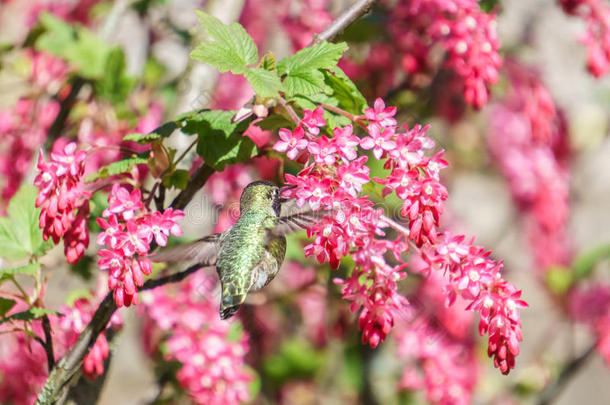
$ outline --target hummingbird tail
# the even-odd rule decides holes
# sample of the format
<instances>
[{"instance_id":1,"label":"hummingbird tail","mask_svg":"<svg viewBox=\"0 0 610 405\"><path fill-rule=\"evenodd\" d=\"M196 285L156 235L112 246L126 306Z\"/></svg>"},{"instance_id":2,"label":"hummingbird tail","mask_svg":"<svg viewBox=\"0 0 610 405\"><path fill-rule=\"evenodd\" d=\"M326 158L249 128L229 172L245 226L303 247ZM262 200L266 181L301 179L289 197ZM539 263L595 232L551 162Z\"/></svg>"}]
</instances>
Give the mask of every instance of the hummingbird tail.
<instances>
[{"instance_id":1,"label":"hummingbird tail","mask_svg":"<svg viewBox=\"0 0 610 405\"><path fill-rule=\"evenodd\" d=\"M221 306L220 311L220 317L224 320L229 318L233 316L238 310L241 305L245 300L246 296L244 295L236 295L230 296L223 297Z\"/></svg>"}]
</instances>

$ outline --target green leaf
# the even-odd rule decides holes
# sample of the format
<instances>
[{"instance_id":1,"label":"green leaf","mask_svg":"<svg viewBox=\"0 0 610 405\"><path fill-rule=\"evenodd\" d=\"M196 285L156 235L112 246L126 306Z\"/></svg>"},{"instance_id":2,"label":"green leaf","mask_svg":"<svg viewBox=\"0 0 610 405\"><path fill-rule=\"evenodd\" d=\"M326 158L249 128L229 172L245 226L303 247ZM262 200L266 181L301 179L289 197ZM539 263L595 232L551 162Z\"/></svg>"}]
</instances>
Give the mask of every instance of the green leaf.
<instances>
[{"instance_id":1,"label":"green leaf","mask_svg":"<svg viewBox=\"0 0 610 405\"><path fill-rule=\"evenodd\" d=\"M256 155L258 151L255 145L248 137L242 134L249 126L251 119L247 119L236 123L231 122L235 112L233 111L203 111L185 120L185 124L182 128L182 131L188 134L198 134L197 153L204 158L206 163L218 171L222 171L227 164L232 164L246 161Z\"/></svg>"},{"instance_id":2,"label":"green leaf","mask_svg":"<svg viewBox=\"0 0 610 405\"><path fill-rule=\"evenodd\" d=\"M59 313L55 311L43 308L34 307L24 311L16 313L4 318L0 319L0 324L6 323L6 322L18 320L23 321L29 321L33 320L38 319L44 316L53 314L58 315Z\"/></svg>"},{"instance_id":3,"label":"green leaf","mask_svg":"<svg viewBox=\"0 0 610 405\"><path fill-rule=\"evenodd\" d=\"M290 75L297 72L309 71L317 69L331 69L337 64L344 51L348 48L346 43L339 43L335 44L324 41L312 47L305 48L292 55L286 57L279 62L277 66L278 71L283 75L285 74Z\"/></svg>"},{"instance_id":4,"label":"green leaf","mask_svg":"<svg viewBox=\"0 0 610 405\"><path fill-rule=\"evenodd\" d=\"M99 179L103 179L111 176L129 172L133 167L139 164L147 164L148 162L147 158L137 157L132 157L117 161L109 164L99 169L98 171L87 176L85 180L87 182L91 182L95 181Z\"/></svg>"},{"instance_id":5,"label":"green leaf","mask_svg":"<svg viewBox=\"0 0 610 405\"><path fill-rule=\"evenodd\" d=\"M285 117L279 114L272 114L255 124L263 130L276 130L280 128L291 128L296 124Z\"/></svg>"},{"instance_id":6,"label":"green leaf","mask_svg":"<svg viewBox=\"0 0 610 405\"><path fill-rule=\"evenodd\" d=\"M179 169L174 171L169 175L165 176L163 179L163 184L166 188L175 187L182 190L186 188L191 177L188 171L183 169Z\"/></svg>"},{"instance_id":7,"label":"green leaf","mask_svg":"<svg viewBox=\"0 0 610 405\"><path fill-rule=\"evenodd\" d=\"M262 57L257 67L267 70L271 71L275 71L277 69L277 65L276 60L274 54L270 51L269 51Z\"/></svg>"},{"instance_id":8,"label":"green leaf","mask_svg":"<svg viewBox=\"0 0 610 405\"><path fill-rule=\"evenodd\" d=\"M479 7L484 11L487 13L491 13L496 6L499 2L499 0L480 0L479 3Z\"/></svg>"},{"instance_id":9,"label":"green leaf","mask_svg":"<svg viewBox=\"0 0 610 405\"><path fill-rule=\"evenodd\" d=\"M99 38L91 31L81 26L68 24L62 20L46 13L40 17L41 23L45 30L38 38L35 45L37 49L46 51L54 55L64 59L72 65L78 72L82 76L89 79L102 79L105 75L107 66L106 61L111 49L109 45Z\"/></svg>"},{"instance_id":10,"label":"green leaf","mask_svg":"<svg viewBox=\"0 0 610 405\"><path fill-rule=\"evenodd\" d=\"M342 70L337 66L324 72L325 80L326 85L332 89L332 97L336 99L339 107L353 114L362 114L365 108L367 108L367 101L356 86Z\"/></svg>"},{"instance_id":11,"label":"green leaf","mask_svg":"<svg viewBox=\"0 0 610 405\"><path fill-rule=\"evenodd\" d=\"M0 297L0 317L4 317L14 306L16 303L16 301L12 299L8 299L6 298Z\"/></svg>"},{"instance_id":12,"label":"green leaf","mask_svg":"<svg viewBox=\"0 0 610 405\"><path fill-rule=\"evenodd\" d=\"M297 94L302 95L313 95L324 91L325 87L324 74L319 70L310 70L308 71L299 71L293 72L285 78L283 85L286 92L286 96L290 98Z\"/></svg>"},{"instance_id":13,"label":"green leaf","mask_svg":"<svg viewBox=\"0 0 610 405\"><path fill-rule=\"evenodd\" d=\"M75 302L76 301L82 298L89 299L89 300L93 298L93 297L90 291L86 289L82 288L79 289L71 290L68 294L65 300L66 305L73 307Z\"/></svg>"},{"instance_id":14,"label":"green leaf","mask_svg":"<svg viewBox=\"0 0 610 405\"><path fill-rule=\"evenodd\" d=\"M563 295L570 287L573 283L573 275L568 268L561 266L556 266L548 269L545 274L546 283L550 291L558 295Z\"/></svg>"},{"instance_id":15,"label":"green leaf","mask_svg":"<svg viewBox=\"0 0 610 405\"><path fill-rule=\"evenodd\" d=\"M37 262L18 267L9 269L0 269L0 281L3 281L13 277L14 275L18 274L22 274L32 276L34 276L41 265Z\"/></svg>"},{"instance_id":16,"label":"green leaf","mask_svg":"<svg viewBox=\"0 0 610 405\"><path fill-rule=\"evenodd\" d=\"M95 85L96 91L99 96L104 98L116 105L124 104L127 97L132 88L135 83L135 79L127 76L126 71L125 57L122 49L118 47L113 47L106 56L103 75L101 79Z\"/></svg>"},{"instance_id":17,"label":"green leaf","mask_svg":"<svg viewBox=\"0 0 610 405\"><path fill-rule=\"evenodd\" d=\"M206 31L207 35L214 41L205 41L199 44L190 56L207 63L215 67L221 72L225 72L230 71L236 74L242 74L245 70L246 66L255 63L258 59L258 52L255 44L253 40L241 25L235 22L229 25L223 24L220 20L213 16L200 11L195 11L198 17Z\"/></svg>"},{"instance_id":18,"label":"green leaf","mask_svg":"<svg viewBox=\"0 0 610 405\"><path fill-rule=\"evenodd\" d=\"M158 134L153 132L151 133L146 134L136 133L131 133L126 135L123 139L123 141L131 141L136 142L142 144L147 144L158 140L162 137Z\"/></svg>"},{"instance_id":19,"label":"green leaf","mask_svg":"<svg viewBox=\"0 0 610 405\"><path fill-rule=\"evenodd\" d=\"M64 21L47 12L45 12L40 15L39 20L42 26L45 28L46 32L39 36L36 42L36 47L40 50L46 51L57 56L62 55L66 48L72 44L76 39L76 32L74 28Z\"/></svg>"},{"instance_id":20,"label":"green leaf","mask_svg":"<svg viewBox=\"0 0 610 405\"><path fill-rule=\"evenodd\" d=\"M280 90L282 90L282 82L275 71L270 71L260 68L249 68L244 72L244 76L248 81L257 95L264 98L277 97Z\"/></svg>"},{"instance_id":21,"label":"green leaf","mask_svg":"<svg viewBox=\"0 0 610 405\"><path fill-rule=\"evenodd\" d=\"M35 201L38 191L34 186L30 185L24 184L12 198L8 206L7 211L8 217L0 218L0 256L10 260L16 260L21 259L29 255L43 255L49 248L53 246L52 242L45 242L42 238L42 232L39 228L39 221L40 209L35 207Z\"/></svg>"},{"instance_id":22,"label":"green leaf","mask_svg":"<svg viewBox=\"0 0 610 405\"><path fill-rule=\"evenodd\" d=\"M596 247L578 255L574 260L572 264L572 272L576 280L588 277L592 272L596 264L602 260L610 258L610 244Z\"/></svg>"}]
</instances>

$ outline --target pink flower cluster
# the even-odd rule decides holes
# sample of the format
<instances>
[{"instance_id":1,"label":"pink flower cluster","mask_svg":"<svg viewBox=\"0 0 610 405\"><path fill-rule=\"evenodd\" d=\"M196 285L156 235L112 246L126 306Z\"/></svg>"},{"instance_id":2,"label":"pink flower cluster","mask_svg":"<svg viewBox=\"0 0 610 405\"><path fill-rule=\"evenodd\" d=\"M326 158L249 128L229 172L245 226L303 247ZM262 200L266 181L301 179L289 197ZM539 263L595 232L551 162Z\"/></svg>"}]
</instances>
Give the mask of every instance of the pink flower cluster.
<instances>
[{"instance_id":1,"label":"pink flower cluster","mask_svg":"<svg viewBox=\"0 0 610 405\"><path fill-rule=\"evenodd\" d=\"M509 59L506 64L506 69L511 85L505 98L490 110L489 146L495 161L508 181L513 197L521 209L529 215L531 219L528 229L534 250L537 267L542 270L553 264L567 264L571 256L566 227L569 211L569 143L565 120L561 112L555 106L550 94L541 81L537 73Z\"/></svg>"},{"instance_id":2,"label":"pink flower cluster","mask_svg":"<svg viewBox=\"0 0 610 405\"><path fill-rule=\"evenodd\" d=\"M252 379L252 375L248 370L244 359L248 349L248 337L241 329L239 321L221 321L218 316L218 306L214 292L218 290L216 278L202 273L196 273L179 286L161 288L143 293L142 298L146 312L145 329L145 345L153 354L161 347L166 360L180 361L181 365L176 376L180 385L197 404L224 405L244 403L250 400L248 385Z\"/></svg>"},{"instance_id":3,"label":"pink flower cluster","mask_svg":"<svg viewBox=\"0 0 610 405\"><path fill-rule=\"evenodd\" d=\"M500 277L500 265L487 258L490 253L464 242L464 236L452 238L438 231L444 201L447 197L447 190L440 182L440 170L447 166L442 153L430 154L435 142L426 136L427 128L416 127L399 131L394 117L397 109L385 105L379 98L373 108L365 109L364 116L355 118L358 123L366 122L367 136L361 139L352 134L352 127L334 128L334 137L316 136L318 127L325 125L321 114L305 110L303 114L307 121L301 121L294 131L280 130L280 139L273 148L295 158L304 152L309 154L305 168L296 176L286 174L287 184L295 186L284 191L285 196L294 197L301 206L308 204L312 210L324 209L330 213L307 231L315 240L305 248L306 256L316 256L319 262L329 261L333 268L338 268L341 257L351 254L355 265L349 277L341 281L343 298L352 301L351 311L361 309L359 320L363 341L375 347L384 340L399 316L409 309L407 299L398 292L397 282L407 275L402 271L407 265L402 256L412 246L416 255L424 255L429 265L442 269L450 280L446 292L448 304L453 303L458 292L471 302L470 309L481 313L480 330L482 334L489 332L489 353L504 374L514 367L514 358L518 353L521 337L519 316L516 310L526 304L519 299L520 292ZM407 227L383 215L383 209L376 209L368 198L359 195L364 185L370 182L366 156L359 156L357 147L371 151L376 158L385 159L384 168L390 171L388 177L372 179L383 187L383 197L394 192L402 202L400 213L409 221ZM388 239L382 228L389 227L397 231L396 239ZM397 264L391 265L385 258L385 252L391 252Z\"/></svg>"},{"instance_id":4,"label":"pink flower cluster","mask_svg":"<svg viewBox=\"0 0 610 405\"><path fill-rule=\"evenodd\" d=\"M587 25L587 32L582 36L582 41L587 47L588 70L596 77L600 77L610 72L610 6L605 0L558 0L563 9L567 14L579 17L584 20Z\"/></svg>"},{"instance_id":5,"label":"pink flower cluster","mask_svg":"<svg viewBox=\"0 0 610 405\"><path fill-rule=\"evenodd\" d=\"M148 212L141 199L141 193L139 189L130 190L116 183L108 197L109 207L102 213L105 218L97 218L97 222L104 232L98 234L97 243L107 247L98 251L98 264L101 269L108 270L108 289L113 290L114 300L118 307L134 305L138 302L137 287L142 286L144 281L144 276L150 274L152 270L151 262L145 256L149 251L153 238L157 245L165 246L169 235L182 235L182 230L177 222L185 216L181 211L168 208L163 213L157 212Z\"/></svg>"},{"instance_id":6,"label":"pink flower cluster","mask_svg":"<svg viewBox=\"0 0 610 405\"><path fill-rule=\"evenodd\" d=\"M445 290L447 305L453 305L458 295L470 303L466 309L479 313L480 317L479 326L479 331L481 335L489 334L488 355L494 358L494 365L504 374L508 374L515 365L515 358L519 353L519 344L522 340L521 325L518 309L527 307L526 301L521 300L521 291L516 289L513 285L503 279L501 274L502 262L496 262L489 257L491 252L479 246L473 245L473 241L466 241L464 235L455 236L445 233L435 246L422 254L425 260L430 263L430 267L444 272L448 280Z\"/></svg>"},{"instance_id":7,"label":"pink flower cluster","mask_svg":"<svg viewBox=\"0 0 610 405\"><path fill-rule=\"evenodd\" d=\"M487 103L491 86L497 82L499 69L502 61L498 51L500 44L496 31L496 16L481 10L477 0L401 0L396 3L391 1L386 27L393 40L389 43L375 44L364 66L360 68L347 61L344 66L348 74L357 78L379 75L384 87L376 91L384 94L396 85L398 70L402 70L408 75L404 85L416 88L429 85L431 80L442 67L454 73L450 80L451 85L442 86L446 90L456 88L460 90L466 103L476 108L480 108ZM437 49L441 48L445 53L445 58L439 58ZM445 91L442 97L448 97Z\"/></svg>"},{"instance_id":8,"label":"pink flower cluster","mask_svg":"<svg viewBox=\"0 0 610 405\"><path fill-rule=\"evenodd\" d=\"M76 143L69 143L63 149L51 152L49 162L45 161L42 149L40 153L37 166L39 172L33 183L40 189L36 201L36 206L41 208L41 213L39 219L39 225L43 230L43 240L51 238L57 244L62 237L64 241L64 252L68 263L76 263L83 255L89 241L87 222L89 214L89 199L91 195L85 188L83 183L84 165L87 155L86 151L78 151Z\"/></svg>"},{"instance_id":9,"label":"pink flower cluster","mask_svg":"<svg viewBox=\"0 0 610 405\"><path fill-rule=\"evenodd\" d=\"M396 328L394 338L397 344L397 353L399 358L407 363L398 387L409 391L422 390L426 393L426 400L430 403L444 405L471 404L471 398L477 379L477 366L474 341L471 337L471 328L473 321L472 313L464 311L463 303L450 307L445 307L441 275L433 274L421 284L410 300L412 308Z\"/></svg>"}]
</instances>

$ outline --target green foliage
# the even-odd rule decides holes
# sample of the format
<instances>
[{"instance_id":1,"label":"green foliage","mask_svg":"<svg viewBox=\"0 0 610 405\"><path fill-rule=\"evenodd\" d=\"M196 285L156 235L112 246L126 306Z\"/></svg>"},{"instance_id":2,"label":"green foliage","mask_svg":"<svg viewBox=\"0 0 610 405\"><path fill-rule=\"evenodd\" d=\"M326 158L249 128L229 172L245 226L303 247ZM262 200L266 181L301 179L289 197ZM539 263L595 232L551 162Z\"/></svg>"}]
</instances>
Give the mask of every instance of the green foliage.
<instances>
[{"instance_id":1,"label":"green foliage","mask_svg":"<svg viewBox=\"0 0 610 405\"><path fill-rule=\"evenodd\" d=\"M324 72L325 80L326 85L332 90L331 96L337 100L339 107L353 114L362 114L364 109L368 107L366 100L353 82L349 78L338 66L336 66Z\"/></svg>"},{"instance_id":2,"label":"green foliage","mask_svg":"<svg viewBox=\"0 0 610 405\"><path fill-rule=\"evenodd\" d=\"M111 176L129 172L135 166L139 164L144 164L148 163L148 159L141 157L130 157L122 160L111 163L99 169L98 171L87 176L85 180L87 182L92 182L97 180L106 178Z\"/></svg>"},{"instance_id":3,"label":"green foliage","mask_svg":"<svg viewBox=\"0 0 610 405\"><path fill-rule=\"evenodd\" d=\"M161 135L153 132L151 133L146 134L136 133L131 133L126 135L123 139L125 141L131 141L136 142L142 144L147 144L152 142L161 139Z\"/></svg>"},{"instance_id":4,"label":"green foliage","mask_svg":"<svg viewBox=\"0 0 610 405\"><path fill-rule=\"evenodd\" d=\"M487 13L491 13L494 9L499 3L499 0L479 0L479 7L484 11Z\"/></svg>"},{"instance_id":5,"label":"green foliage","mask_svg":"<svg viewBox=\"0 0 610 405\"><path fill-rule=\"evenodd\" d=\"M104 64L104 73L100 80L96 82L95 88L98 95L108 100L114 104L120 104L124 102L135 83L134 78L127 76L126 73L125 57L123 52L119 47L114 47L107 54Z\"/></svg>"},{"instance_id":6,"label":"green foliage","mask_svg":"<svg viewBox=\"0 0 610 405\"><path fill-rule=\"evenodd\" d=\"M55 311L43 308L35 307L30 308L30 309L10 315L11 316L0 318L0 324L2 324L11 321L30 321L41 318L46 315L59 314Z\"/></svg>"},{"instance_id":7,"label":"green foliage","mask_svg":"<svg viewBox=\"0 0 610 405\"><path fill-rule=\"evenodd\" d=\"M67 296L65 300L66 305L73 307L75 302L80 299L84 298L88 300L94 299L90 291L86 289L82 288L80 289L75 289L70 291Z\"/></svg>"},{"instance_id":8,"label":"green foliage","mask_svg":"<svg viewBox=\"0 0 610 405\"><path fill-rule=\"evenodd\" d=\"M266 70L273 71L277 70L277 65L275 57L273 53L269 51L262 57L258 65L258 67Z\"/></svg>"},{"instance_id":9,"label":"green foliage","mask_svg":"<svg viewBox=\"0 0 610 405\"><path fill-rule=\"evenodd\" d=\"M43 13L40 18L41 24L44 31L37 39L35 44L37 49L48 52L67 61L81 77L94 81L94 87L99 96L106 99L115 104L122 104L136 81L126 74L124 54L120 47L112 47L86 28L76 24L72 25L48 13Z\"/></svg>"},{"instance_id":10,"label":"green foliage","mask_svg":"<svg viewBox=\"0 0 610 405\"><path fill-rule=\"evenodd\" d=\"M244 120L236 123L232 122L232 118L236 113L233 111L203 111L184 120L182 131L188 134L198 134L197 153L206 161L204 162L218 171L222 171L227 164L233 164L243 162L248 160L256 155L258 151L254 143L247 136L242 135L250 124L250 120Z\"/></svg>"},{"instance_id":11,"label":"green foliage","mask_svg":"<svg viewBox=\"0 0 610 405\"><path fill-rule=\"evenodd\" d=\"M188 171L183 169L175 170L168 175L164 176L163 180L163 184L166 188L175 187L182 190L186 188L191 177Z\"/></svg>"},{"instance_id":12,"label":"green foliage","mask_svg":"<svg viewBox=\"0 0 610 405\"><path fill-rule=\"evenodd\" d=\"M572 286L573 282L573 275L570 270L570 269L563 266L555 266L547 270L545 274L545 281L547 286L551 292L558 295L562 295Z\"/></svg>"},{"instance_id":13,"label":"green foliage","mask_svg":"<svg viewBox=\"0 0 610 405\"><path fill-rule=\"evenodd\" d=\"M4 317L14 306L16 303L16 301L12 299L8 299L6 298L0 297L0 317Z\"/></svg>"},{"instance_id":14,"label":"green foliage","mask_svg":"<svg viewBox=\"0 0 610 405\"><path fill-rule=\"evenodd\" d=\"M235 74L241 74L245 72L247 66L256 63L258 59L258 52L254 41L240 24L236 23L225 25L217 18L201 11L195 11L208 36L211 40L200 43L191 54L191 57L202 61L215 67L221 72L225 72L230 71Z\"/></svg>"},{"instance_id":15,"label":"green foliage","mask_svg":"<svg viewBox=\"0 0 610 405\"><path fill-rule=\"evenodd\" d=\"M280 384L287 380L295 378L301 378L313 376L324 364L324 353L315 350L307 341L301 340L293 339L284 342L278 353L265 359L263 366L263 370L268 377Z\"/></svg>"},{"instance_id":16,"label":"green foliage","mask_svg":"<svg viewBox=\"0 0 610 405\"><path fill-rule=\"evenodd\" d=\"M572 271L575 279L580 279L588 277L592 272L596 265L601 261L610 258L610 243L605 245L598 246L582 253L575 258L572 264Z\"/></svg>"},{"instance_id":17,"label":"green foliage","mask_svg":"<svg viewBox=\"0 0 610 405\"><path fill-rule=\"evenodd\" d=\"M248 81L257 95L264 98L271 97L277 97L283 88L282 82L275 71L271 71L260 68L249 68L244 72L244 76Z\"/></svg>"},{"instance_id":18,"label":"green foliage","mask_svg":"<svg viewBox=\"0 0 610 405\"><path fill-rule=\"evenodd\" d=\"M326 89L323 70L335 68L340 57L347 48L345 43L334 44L326 42L322 42L312 47L308 47L301 50L293 55L285 57L277 64L277 68L280 75L285 76L283 83L287 97L292 97L296 95L310 95L326 91Z\"/></svg>"},{"instance_id":19,"label":"green foliage","mask_svg":"<svg viewBox=\"0 0 610 405\"><path fill-rule=\"evenodd\" d=\"M38 191L34 186L24 184L13 197L9 203L7 210L8 216L0 218L0 257L11 260L18 260L31 255L43 255L53 244L49 241L45 242L42 238L42 232L39 226L39 221L40 209L35 207L35 201Z\"/></svg>"},{"instance_id":20,"label":"green foliage","mask_svg":"<svg viewBox=\"0 0 610 405\"><path fill-rule=\"evenodd\" d=\"M29 264L9 269L0 269L0 282L9 279L13 278L17 274L21 274L30 276L34 276L40 267L40 263L36 262Z\"/></svg>"}]
</instances>

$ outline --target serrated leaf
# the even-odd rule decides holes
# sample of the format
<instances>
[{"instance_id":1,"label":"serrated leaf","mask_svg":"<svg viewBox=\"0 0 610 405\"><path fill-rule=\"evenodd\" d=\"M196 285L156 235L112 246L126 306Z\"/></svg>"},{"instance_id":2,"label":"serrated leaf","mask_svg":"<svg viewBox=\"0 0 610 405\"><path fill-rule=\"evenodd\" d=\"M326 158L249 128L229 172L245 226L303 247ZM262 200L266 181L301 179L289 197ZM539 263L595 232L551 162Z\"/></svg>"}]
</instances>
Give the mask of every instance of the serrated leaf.
<instances>
[{"instance_id":1,"label":"serrated leaf","mask_svg":"<svg viewBox=\"0 0 610 405\"><path fill-rule=\"evenodd\" d=\"M58 18L47 12L42 12L39 17L39 21L46 31L36 41L36 48L43 50L55 55L61 55L71 43L76 40L76 32L73 27L61 19Z\"/></svg>"},{"instance_id":2,"label":"serrated leaf","mask_svg":"<svg viewBox=\"0 0 610 405\"><path fill-rule=\"evenodd\" d=\"M306 96L316 94L324 91L325 87L324 74L319 70L312 70L308 71L296 71L287 76L283 82L283 84L287 97L292 97L297 94Z\"/></svg>"},{"instance_id":3,"label":"serrated leaf","mask_svg":"<svg viewBox=\"0 0 610 405\"><path fill-rule=\"evenodd\" d=\"M39 221L40 209L35 207L35 201L38 191L34 186L30 185L24 184L12 198L7 209L7 213L8 217L0 218L0 257L12 260L16 260L21 259L29 255L43 255L49 248L53 246L52 242L45 242L42 238L42 233L38 225Z\"/></svg>"},{"instance_id":4,"label":"serrated leaf","mask_svg":"<svg viewBox=\"0 0 610 405\"><path fill-rule=\"evenodd\" d=\"M356 86L342 70L337 66L324 72L325 82L328 87L332 89L332 97L336 99L339 107L353 114L362 114L367 105L367 101Z\"/></svg>"},{"instance_id":5,"label":"serrated leaf","mask_svg":"<svg viewBox=\"0 0 610 405\"><path fill-rule=\"evenodd\" d=\"M8 299L6 298L0 297L0 317L4 317L14 306L16 303L16 301L12 299Z\"/></svg>"},{"instance_id":6,"label":"serrated leaf","mask_svg":"<svg viewBox=\"0 0 610 405\"><path fill-rule=\"evenodd\" d=\"M339 43L335 44L324 41L312 47L305 48L292 55L286 57L277 64L277 68L280 73L289 75L295 72L311 71L317 69L331 69L337 64L344 51L348 48L346 43Z\"/></svg>"},{"instance_id":7,"label":"serrated leaf","mask_svg":"<svg viewBox=\"0 0 610 405\"><path fill-rule=\"evenodd\" d=\"M205 162L219 172L227 165L247 161L258 153L255 145L248 137L243 135L244 131L250 126L251 118L235 123L231 121L235 113L234 111L203 111L185 121L182 131L188 134L198 134L197 153L204 158Z\"/></svg>"},{"instance_id":8,"label":"serrated leaf","mask_svg":"<svg viewBox=\"0 0 610 405\"><path fill-rule=\"evenodd\" d=\"M140 157L132 157L117 161L109 164L101 168L96 172L91 174L86 177L85 182L91 182L95 181L99 179L103 179L111 176L129 172L133 167L139 164L147 164L148 160L144 158Z\"/></svg>"},{"instance_id":9,"label":"serrated leaf","mask_svg":"<svg viewBox=\"0 0 610 405\"><path fill-rule=\"evenodd\" d=\"M253 40L241 25L235 22L228 25L223 24L220 20L213 16L200 11L196 11L197 16L205 29L208 37L214 41L205 41L199 44L191 54L194 59L198 59L215 67L221 72L231 71L232 73L239 74L243 73L247 65L255 63L258 59L258 53L257 48Z\"/></svg>"},{"instance_id":10,"label":"serrated leaf","mask_svg":"<svg viewBox=\"0 0 610 405\"><path fill-rule=\"evenodd\" d=\"M244 76L248 81L257 95L265 98L278 96L278 92L282 89L282 83L276 72L267 70L260 68L249 68L244 72Z\"/></svg>"},{"instance_id":11,"label":"serrated leaf","mask_svg":"<svg viewBox=\"0 0 610 405\"><path fill-rule=\"evenodd\" d=\"M131 141L142 144L146 144L161 139L161 136L158 134L153 132L151 133L146 134L136 133L131 133L126 135L123 139L123 141Z\"/></svg>"},{"instance_id":12,"label":"serrated leaf","mask_svg":"<svg viewBox=\"0 0 610 405\"><path fill-rule=\"evenodd\" d=\"M6 322L18 320L23 321L29 321L33 320L38 319L46 315L59 314L58 312L51 310L43 308L34 307L24 311L16 313L4 318L0 319L0 324L6 323Z\"/></svg>"},{"instance_id":13,"label":"serrated leaf","mask_svg":"<svg viewBox=\"0 0 610 405\"><path fill-rule=\"evenodd\" d=\"M9 269L0 269L0 281L3 281L13 277L14 275L18 274L22 274L32 276L34 276L41 265L37 262L18 267Z\"/></svg>"}]
</instances>

